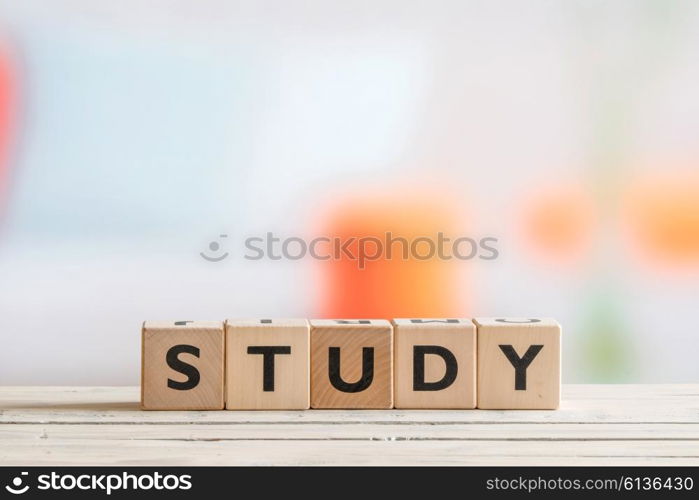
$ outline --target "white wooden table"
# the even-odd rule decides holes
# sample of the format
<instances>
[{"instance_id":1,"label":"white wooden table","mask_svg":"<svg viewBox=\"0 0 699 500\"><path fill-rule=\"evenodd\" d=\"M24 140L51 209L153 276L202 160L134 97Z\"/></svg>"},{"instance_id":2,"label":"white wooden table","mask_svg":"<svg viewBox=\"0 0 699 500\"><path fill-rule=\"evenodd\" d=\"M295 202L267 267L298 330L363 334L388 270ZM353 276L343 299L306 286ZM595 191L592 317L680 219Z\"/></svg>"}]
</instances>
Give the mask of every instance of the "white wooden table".
<instances>
[{"instance_id":1,"label":"white wooden table","mask_svg":"<svg viewBox=\"0 0 699 500\"><path fill-rule=\"evenodd\" d=\"M207 412L140 412L138 387L0 387L0 465L450 465L699 465L699 384L684 385L565 385L560 411L412 411L390 410L373 411Z\"/></svg>"}]
</instances>

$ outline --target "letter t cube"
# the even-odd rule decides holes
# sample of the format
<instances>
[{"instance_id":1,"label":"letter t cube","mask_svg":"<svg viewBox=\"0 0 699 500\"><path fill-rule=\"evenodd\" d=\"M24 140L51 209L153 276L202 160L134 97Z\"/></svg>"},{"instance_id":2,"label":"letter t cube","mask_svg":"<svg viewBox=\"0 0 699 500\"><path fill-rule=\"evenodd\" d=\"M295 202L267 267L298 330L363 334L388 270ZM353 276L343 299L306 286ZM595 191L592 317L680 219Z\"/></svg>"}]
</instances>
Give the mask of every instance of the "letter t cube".
<instances>
[{"instance_id":1,"label":"letter t cube","mask_svg":"<svg viewBox=\"0 0 699 500\"><path fill-rule=\"evenodd\" d=\"M226 408L233 410L300 410L309 408L310 330L308 321L304 319L229 319L226 323Z\"/></svg>"}]
</instances>

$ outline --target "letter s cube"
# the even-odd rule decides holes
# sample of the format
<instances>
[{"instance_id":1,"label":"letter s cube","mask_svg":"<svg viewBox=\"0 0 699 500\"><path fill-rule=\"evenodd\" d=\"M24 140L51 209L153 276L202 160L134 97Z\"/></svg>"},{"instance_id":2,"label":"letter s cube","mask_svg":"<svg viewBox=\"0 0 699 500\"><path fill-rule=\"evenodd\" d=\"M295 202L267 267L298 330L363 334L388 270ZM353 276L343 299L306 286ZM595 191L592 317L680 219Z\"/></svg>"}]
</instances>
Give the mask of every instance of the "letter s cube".
<instances>
[{"instance_id":1,"label":"letter s cube","mask_svg":"<svg viewBox=\"0 0 699 500\"><path fill-rule=\"evenodd\" d=\"M147 410L221 410L224 405L224 331L222 322L210 321L148 321L143 324L142 333L142 360L141 407Z\"/></svg>"}]
</instances>

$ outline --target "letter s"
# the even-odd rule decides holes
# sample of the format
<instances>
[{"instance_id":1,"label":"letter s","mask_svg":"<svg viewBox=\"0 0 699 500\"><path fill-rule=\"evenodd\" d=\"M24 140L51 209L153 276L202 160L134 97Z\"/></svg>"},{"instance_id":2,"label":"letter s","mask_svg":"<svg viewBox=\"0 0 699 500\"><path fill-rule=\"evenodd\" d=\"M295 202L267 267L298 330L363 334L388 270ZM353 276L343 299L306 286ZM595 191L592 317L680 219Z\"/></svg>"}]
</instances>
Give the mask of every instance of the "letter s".
<instances>
[{"instance_id":1,"label":"letter s","mask_svg":"<svg viewBox=\"0 0 699 500\"><path fill-rule=\"evenodd\" d=\"M492 260L497 259L499 255L499 251L493 245L492 247L487 245L486 242L490 241L494 243L498 243L498 239L493 237L485 237L480 240L480 245L482 249L492 252L488 255L480 255L479 258L483 260Z\"/></svg>"},{"instance_id":2,"label":"letter s","mask_svg":"<svg viewBox=\"0 0 699 500\"><path fill-rule=\"evenodd\" d=\"M166 355L166 361L169 367L174 370L187 376L187 380L183 382L179 382L168 378L167 384L169 388L177 390L189 390L194 388L199 384L200 378L199 370L195 367L183 361L178 358L179 354L184 353L191 354L198 358L200 354L199 348L189 345L181 344L173 346L169 349Z\"/></svg>"},{"instance_id":3,"label":"letter s","mask_svg":"<svg viewBox=\"0 0 699 500\"><path fill-rule=\"evenodd\" d=\"M258 242L262 243L264 242L263 238L259 237L250 237L245 240L245 247L249 250L257 253L255 254L245 254L244 258L247 260L261 260L264 256L264 250L258 247L253 246L253 242Z\"/></svg>"},{"instance_id":4,"label":"letter s","mask_svg":"<svg viewBox=\"0 0 699 500\"><path fill-rule=\"evenodd\" d=\"M51 488L49 477L48 475L41 475L37 477L39 483L38 488L40 490L46 490Z\"/></svg>"}]
</instances>

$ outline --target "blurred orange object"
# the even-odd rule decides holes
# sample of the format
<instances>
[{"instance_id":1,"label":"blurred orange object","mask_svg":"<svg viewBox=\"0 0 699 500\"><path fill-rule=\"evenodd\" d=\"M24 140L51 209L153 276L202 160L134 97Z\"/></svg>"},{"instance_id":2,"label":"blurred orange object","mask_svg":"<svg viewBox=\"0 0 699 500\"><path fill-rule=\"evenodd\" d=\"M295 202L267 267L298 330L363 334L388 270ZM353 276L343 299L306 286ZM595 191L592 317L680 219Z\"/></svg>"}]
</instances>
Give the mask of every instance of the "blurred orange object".
<instances>
[{"instance_id":1,"label":"blurred orange object","mask_svg":"<svg viewBox=\"0 0 699 500\"><path fill-rule=\"evenodd\" d=\"M535 191L524 202L521 208L522 216L522 230L530 248L544 258L566 262L580 258L586 254L592 242L592 235L596 220L596 212L593 200L583 187L575 185L549 186Z\"/></svg>"},{"instance_id":2,"label":"blurred orange object","mask_svg":"<svg viewBox=\"0 0 699 500\"><path fill-rule=\"evenodd\" d=\"M321 284L319 315L323 317L348 318L441 317L464 316L465 309L456 260L442 260L435 256L422 260L423 256L428 256L429 243L423 240L414 247L418 255L410 254L404 259L403 251L406 246L398 238L403 238L409 243L420 237L427 237L436 242L440 231L449 236L457 226L458 210L443 193L404 189L392 189L391 194L359 195L331 205L327 219L322 223L323 235L345 241L354 238L375 238L385 242L387 232L393 239L389 259L386 247L381 258L367 262L362 270L358 261L345 257L318 262ZM347 248L356 254L360 245L355 241ZM367 245L367 254L375 252L376 245Z\"/></svg>"},{"instance_id":3,"label":"blurred orange object","mask_svg":"<svg viewBox=\"0 0 699 500\"><path fill-rule=\"evenodd\" d=\"M699 264L699 172L695 170L658 173L644 177L633 184L629 189L624 199L625 218L633 240L638 246L642 254L656 262L673 265Z\"/></svg>"}]
</instances>

